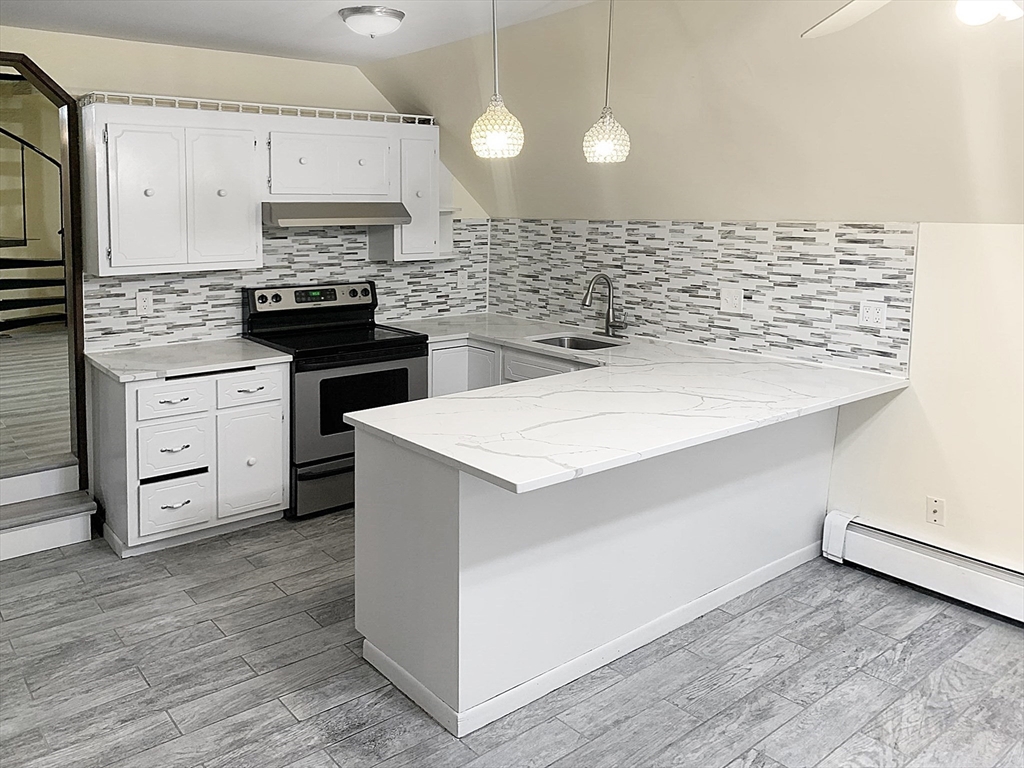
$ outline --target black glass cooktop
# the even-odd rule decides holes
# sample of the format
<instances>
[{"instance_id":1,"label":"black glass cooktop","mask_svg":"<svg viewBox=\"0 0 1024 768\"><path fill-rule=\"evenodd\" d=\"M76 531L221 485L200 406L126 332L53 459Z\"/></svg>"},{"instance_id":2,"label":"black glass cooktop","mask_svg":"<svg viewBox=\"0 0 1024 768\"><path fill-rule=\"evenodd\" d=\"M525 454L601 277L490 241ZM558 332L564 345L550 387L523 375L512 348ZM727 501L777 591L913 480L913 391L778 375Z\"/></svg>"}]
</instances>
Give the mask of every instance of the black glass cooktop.
<instances>
[{"instance_id":1,"label":"black glass cooktop","mask_svg":"<svg viewBox=\"0 0 1024 768\"><path fill-rule=\"evenodd\" d=\"M359 325L300 330L266 332L248 335L251 339L303 358L327 356L339 353L425 344L428 339L425 335L406 330L373 324L369 325Z\"/></svg>"}]
</instances>

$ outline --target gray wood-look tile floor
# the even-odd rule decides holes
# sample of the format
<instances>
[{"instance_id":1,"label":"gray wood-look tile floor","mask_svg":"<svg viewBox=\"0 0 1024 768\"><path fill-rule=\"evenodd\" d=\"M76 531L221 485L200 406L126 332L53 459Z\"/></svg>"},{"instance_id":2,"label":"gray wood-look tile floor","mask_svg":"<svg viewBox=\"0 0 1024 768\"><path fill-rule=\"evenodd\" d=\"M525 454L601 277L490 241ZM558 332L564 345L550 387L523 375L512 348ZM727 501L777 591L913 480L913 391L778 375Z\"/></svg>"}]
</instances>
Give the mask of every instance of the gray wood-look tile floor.
<instances>
[{"instance_id":1,"label":"gray wood-look tile floor","mask_svg":"<svg viewBox=\"0 0 1024 768\"><path fill-rule=\"evenodd\" d=\"M348 766L504 768L666 766L749 768L867 766L972 768L1022 766L1024 750L1024 630L851 568L819 560L806 564L460 740L452 737L359 658L360 638L353 625L353 521L350 513L296 523L278 522L122 562L100 540L0 563L0 763L6 768L189 768L343 768Z\"/></svg>"},{"instance_id":2,"label":"gray wood-look tile floor","mask_svg":"<svg viewBox=\"0 0 1024 768\"><path fill-rule=\"evenodd\" d=\"M61 324L46 324L10 330L0 334L0 476L10 476L72 463L70 432L68 337L66 327Z\"/></svg>"}]
</instances>

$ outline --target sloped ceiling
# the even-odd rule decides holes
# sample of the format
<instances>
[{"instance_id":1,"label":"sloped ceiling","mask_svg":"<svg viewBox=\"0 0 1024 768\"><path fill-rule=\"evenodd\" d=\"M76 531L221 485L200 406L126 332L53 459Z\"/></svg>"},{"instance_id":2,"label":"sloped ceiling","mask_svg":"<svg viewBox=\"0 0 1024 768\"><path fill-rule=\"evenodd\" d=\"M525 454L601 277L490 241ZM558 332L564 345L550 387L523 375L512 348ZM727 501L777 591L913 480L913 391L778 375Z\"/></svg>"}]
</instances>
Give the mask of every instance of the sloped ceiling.
<instances>
[{"instance_id":1,"label":"sloped ceiling","mask_svg":"<svg viewBox=\"0 0 1024 768\"><path fill-rule=\"evenodd\" d=\"M442 160L491 215L548 218L767 219L1023 222L1024 218L1024 21L967 28L955 19L952 0L895 2L846 31L815 40L799 40L799 33L842 4L837 0L684 0L620 0L616 10L612 62L611 107L632 138L633 154L621 165L595 166L584 162L580 140L602 108L607 4L597 2L501 31L501 95L526 128L526 147L517 159L482 161L472 153L467 135L492 94L490 36L483 35L361 68L368 78L398 110L436 114L442 126Z\"/></svg>"}]
</instances>

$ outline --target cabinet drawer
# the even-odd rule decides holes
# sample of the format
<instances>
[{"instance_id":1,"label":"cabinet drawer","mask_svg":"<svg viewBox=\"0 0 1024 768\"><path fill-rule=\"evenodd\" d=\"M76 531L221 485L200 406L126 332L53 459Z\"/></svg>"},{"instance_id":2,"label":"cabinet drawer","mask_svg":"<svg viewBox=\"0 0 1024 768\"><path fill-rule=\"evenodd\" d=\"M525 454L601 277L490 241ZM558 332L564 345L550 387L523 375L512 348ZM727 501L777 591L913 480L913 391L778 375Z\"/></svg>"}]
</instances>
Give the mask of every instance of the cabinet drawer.
<instances>
[{"instance_id":1,"label":"cabinet drawer","mask_svg":"<svg viewBox=\"0 0 1024 768\"><path fill-rule=\"evenodd\" d=\"M139 421L173 415L205 412L211 408L214 400L214 383L212 379L193 379L177 382L167 382L139 387L137 391L137 417Z\"/></svg>"},{"instance_id":2,"label":"cabinet drawer","mask_svg":"<svg viewBox=\"0 0 1024 768\"><path fill-rule=\"evenodd\" d=\"M516 351L506 350L504 356L502 376L505 381L518 381L543 377L578 370L580 366L570 361L530 354Z\"/></svg>"},{"instance_id":3,"label":"cabinet drawer","mask_svg":"<svg viewBox=\"0 0 1024 768\"><path fill-rule=\"evenodd\" d=\"M212 456L214 425L212 416L201 419L152 425L138 428L138 448L139 478L144 479L207 466Z\"/></svg>"},{"instance_id":4,"label":"cabinet drawer","mask_svg":"<svg viewBox=\"0 0 1024 768\"><path fill-rule=\"evenodd\" d=\"M280 369L269 369L252 372L246 372L217 378L217 408L223 408L282 399L282 373Z\"/></svg>"},{"instance_id":5,"label":"cabinet drawer","mask_svg":"<svg viewBox=\"0 0 1024 768\"><path fill-rule=\"evenodd\" d=\"M209 472L186 477L139 486L139 535L145 537L207 523L212 520L214 511L214 485L212 476Z\"/></svg>"}]
</instances>

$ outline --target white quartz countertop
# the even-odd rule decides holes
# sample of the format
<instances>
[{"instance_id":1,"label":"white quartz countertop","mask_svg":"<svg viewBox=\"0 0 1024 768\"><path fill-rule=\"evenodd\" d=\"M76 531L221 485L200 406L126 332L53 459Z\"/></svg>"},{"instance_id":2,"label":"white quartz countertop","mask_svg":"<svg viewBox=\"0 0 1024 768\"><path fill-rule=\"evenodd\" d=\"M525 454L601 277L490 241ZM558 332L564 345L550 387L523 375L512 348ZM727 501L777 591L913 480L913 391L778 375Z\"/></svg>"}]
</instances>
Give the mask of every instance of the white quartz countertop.
<instances>
[{"instance_id":1,"label":"white quartz countertop","mask_svg":"<svg viewBox=\"0 0 1024 768\"><path fill-rule=\"evenodd\" d=\"M88 361L105 374L122 383L165 378L171 376L194 375L251 366L291 362L291 355L240 337L222 340L177 343L85 354Z\"/></svg>"},{"instance_id":2,"label":"white quartz countertop","mask_svg":"<svg viewBox=\"0 0 1024 768\"><path fill-rule=\"evenodd\" d=\"M566 351L527 340L549 332L590 334L589 330L483 313L396 324L429 335L431 342L472 338L598 365L586 370L347 414L346 422L518 494L907 387L906 379L701 346L631 337L627 345L597 352Z\"/></svg>"}]
</instances>

